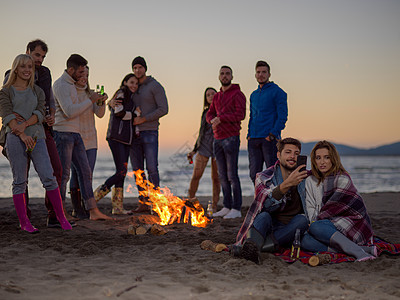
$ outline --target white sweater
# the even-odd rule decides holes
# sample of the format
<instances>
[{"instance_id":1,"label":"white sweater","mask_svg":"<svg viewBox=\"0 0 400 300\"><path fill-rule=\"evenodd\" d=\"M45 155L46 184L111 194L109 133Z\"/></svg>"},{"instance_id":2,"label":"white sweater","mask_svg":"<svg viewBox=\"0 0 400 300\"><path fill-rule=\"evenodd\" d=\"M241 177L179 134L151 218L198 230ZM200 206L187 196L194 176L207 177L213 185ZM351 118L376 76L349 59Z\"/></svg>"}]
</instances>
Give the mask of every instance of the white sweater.
<instances>
[{"instance_id":1,"label":"white sweater","mask_svg":"<svg viewBox=\"0 0 400 300\"><path fill-rule=\"evenodd\" d=\"M85 150L93 149L97 149L97 133L95 125L95 121L94 114L101 119L105 114L105 109L106 105L99 106L95 103L91 103L93 104L86 109L79 115L79 119L80 133L85 146ZM76 87L79 103L86 101L90 97L91 93L88 93L85 88Z\"/></svg>"},{"instance_id":2,"label":"white sweater","mask_svg":"<svg viewBox=\"0 0 400 300\"><path fill-rule=\"evenodd\" d=\"M79 115L83 113L87 109L92 106L92 101L88 97L83 101L79 101L76 88L74 84L75 81L65 70L61 77L54 82L53 86L53 90L55 101L56 110L55 119L54 130L62 132L69 132L80 133L80 120Z\"/></svg>"},{"instance_id":3,"label":"white sweater","mask_svg":"<svg viewBox=\"0 0 400 300\"><path fill-rule=\"evenodd\" d=\"M307 215L310 223L314 221L316 221L316 217L317 217L322 205L323 191L323 185L322 181L318 186L318 180L312 175L307 178L305 182L306 194L306 205Z\"/></svg>"}]
</instances>

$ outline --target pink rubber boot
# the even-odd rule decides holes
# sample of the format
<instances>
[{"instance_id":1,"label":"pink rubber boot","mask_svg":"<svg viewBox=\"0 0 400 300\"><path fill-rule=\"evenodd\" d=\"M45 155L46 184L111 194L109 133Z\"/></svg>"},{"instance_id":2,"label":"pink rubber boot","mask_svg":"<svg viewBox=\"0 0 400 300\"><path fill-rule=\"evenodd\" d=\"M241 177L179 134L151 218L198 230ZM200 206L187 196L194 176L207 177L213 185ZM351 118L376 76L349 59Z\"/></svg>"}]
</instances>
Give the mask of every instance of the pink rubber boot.
<instances>
[{"instance_id":1,"label":"pink rubber boot","mask_svg":"<svg viewBox=\"0 0 400 300\"><path fill-rule=\"evenodd\" d=\"M13 195L13 199L15 208L19 219L21 229L30 233L33 233L38 232L38 229L33 226L30 222L28 218L27 213L25 199L25 194L23 193L21 194L17 194Z\"/></svg>"},{"instance_id":2,"label":"pink rubber boot","mask_svg":"<svg viewBox=\"0 0 400 300\"><path fill-rule=\"evenodd\" d=\"M71 224L69 222L66 218L64 214L63 205L59 189L57 186L57 188L51 191L46 191L46 193L52 205L55 212L57 218L63 230L71 230L72 228Z\"/></svg>"}]
</instances>

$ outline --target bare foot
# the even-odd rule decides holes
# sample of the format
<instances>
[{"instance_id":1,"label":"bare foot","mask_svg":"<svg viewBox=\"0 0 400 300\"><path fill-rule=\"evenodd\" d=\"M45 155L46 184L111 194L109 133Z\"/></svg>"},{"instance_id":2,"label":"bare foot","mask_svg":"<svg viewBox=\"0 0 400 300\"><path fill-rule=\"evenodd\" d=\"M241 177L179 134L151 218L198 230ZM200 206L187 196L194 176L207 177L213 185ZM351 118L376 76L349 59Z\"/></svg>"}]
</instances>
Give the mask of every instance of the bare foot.
<instances>
[{"instance_id":1,"label":"bare foot","mask_svg":"<svg viewBox=\"0 0 400 300\"><path fill-rule=\"evenodd\" d=\"M90 210L89 209L90 216L90 220L112 220L114 219L104 214L103 214L97 207Z\"/></svg>"}]
</instances>

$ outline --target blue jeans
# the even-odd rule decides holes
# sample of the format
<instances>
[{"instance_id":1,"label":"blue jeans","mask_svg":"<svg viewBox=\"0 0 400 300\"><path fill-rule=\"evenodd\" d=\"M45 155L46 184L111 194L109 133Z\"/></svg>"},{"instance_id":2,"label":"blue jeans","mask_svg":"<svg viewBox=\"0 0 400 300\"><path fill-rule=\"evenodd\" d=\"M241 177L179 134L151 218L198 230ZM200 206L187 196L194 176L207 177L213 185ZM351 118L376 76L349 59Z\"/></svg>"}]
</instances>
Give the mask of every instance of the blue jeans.
<instances>
[{"instance_id":1,"label":"blue jeans","mask_svg":"<svg viewBox=\"0 0 400 300\"><path fill-rule=\"evenodd\" d=\"M280 222L271 216L269 212L261 211L256 217L253 223L253 226L264 238L272 233L273 239L281 246L289 246L293 243L295 236L296 230L299 228L302 234L306 231L308 226L308 222L307 218L303 215L298 215L294 216L288 224L284 224Z\"/></svg>"},{"instance_id":2,"label":"blue jeans","mask_svg":"<svg viewBox=\"0 0 400 300\"><path fill-rule=\"evenodd\" d=\"M77 171L74 165L75 164L71 164L71 171L70 186L70 190L73 190L80 189L80 186ZM91 149L86 150L86 153L89 164L92 173L92 175L95 167L95 163L97 158L97 149L95 148Z\"/></svg>"},{"instance_id":3,"label":"blue jeans","mask_svg":"<svg viewBox=\"0 0 400 300\"><path fill-rule=\"evenodd\" d=\"M25 193L28 179L28 167L29 157L32 161L35 169L44 187L47 191L51 191L57 188L58 186L55 176L53 175L53 171L47 149L45 139L38 139L35 147L30 154L26 153L26 145L19 137L12 133L8 133L6 139L6 148L8 160L9 160L13 175L12 191L13 195Z\"/></svg>"},{"instance_id":4,"label":"blue jeans","mask_svg":"<svg viewBox=\"0 0 400 300\"><path fill-rule=\"evenodd\" d=\"M67 132L54 131L57 148L62 165L63 170L60 191L62 200L65 201L67 183L70 177L71 163L75 167L77 174L82 196L86 209L89 210L97 207L96 202L94 198L92 184L92 173L87 156L83 141L79 133Z\"/></svg>"},{"instance_id":5,"label":"blue jeans","mask_svg":"<svg viewBox=\"0 0 400 300\"><path fill-rule=\"evenodd\" d=\"M215 139L213 145L214 154L216 159L219 177L224 197L223 204L225 208L240 210L242 203L242 194L240 182L238 174L238 160L240 141L239 136L233 136L225 139ZM231 196L233 191L233 197Z\"/></svg>"},{"instance_id":6,"label":"blue jeans","mask_svg":"<svg viewBox=\"0 0 400 300\"><path fill-rule=\"evenodd\" d=\"M263 166L265 162L266 168L268 168L276 163L277 159L277 148L276 144L277 144L276 140L272 141L268 141L264 138L249 138L248 141L248 149L249 165L250 177L254 184L257 173L263 171Z\"/></svg>"},{"instance_id":7,"label":"blue jeans","mask_svg":"<svg viewBox=\"0 0 400 300\"><path fill-rule=\"evenodd\" d=\"M158 130L149 130L145 131L141 131L140 136L134 138L130 149L130 157L133 171L144 170L144 161L146 161L146 167L149 178L149 180L155 187L159 187L160 182L158 168ZM143 191L143 188L138 186L138 191ZM143 176L145 180L145 173L143 171Z\"/></svg>"},{"instance_id":8,"label":"blue jeans","mask_svg":"<svg viewBox=\"0 0 400 300\"><path fill-rule=\"evenodd\" d=\"M330 239L337 230L333 223L329 220L320 220L312 223L309 228L307 234L305 234L301 242L301 247L306 250L313 252L319 252L328 251L328 247L330 243Z\"/></svg>"},{"instance_id":9,"label":"blue jeans","mask_svg":"<svg viewBox=\"0 0 400 300\"><path fill-rule=\"evenodd\" d=\"M130 145L127 145L114 140L109 139L108 143L112 153L116 169L116 173L110 177L105 181L105 185L110 189L113 185L117 188L121 188L124 186L124 182L126 175L127 171L127 167L130 151Z\"/></svg>"}]
</instances>

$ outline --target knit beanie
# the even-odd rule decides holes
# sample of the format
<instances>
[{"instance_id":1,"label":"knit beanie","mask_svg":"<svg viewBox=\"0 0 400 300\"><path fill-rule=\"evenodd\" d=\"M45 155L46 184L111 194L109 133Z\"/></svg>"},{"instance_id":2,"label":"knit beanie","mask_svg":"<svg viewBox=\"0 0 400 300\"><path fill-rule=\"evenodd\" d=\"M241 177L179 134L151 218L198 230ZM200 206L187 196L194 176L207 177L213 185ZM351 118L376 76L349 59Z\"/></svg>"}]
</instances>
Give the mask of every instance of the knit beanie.
<instances>
[{"instance_id":1,"label":"knit beanie","mask_svg":"<svg viewBox=\"0 0 400 300\"><path fill-rule=\"evenodd\" d=\"M142 65L145 69L147 72L147 66L146 62L144 58L140 56L137 56L137 57L133 59L132 64L132 69L133 67L133 66L137 64Z\"/></svg>"}]
</instances>

